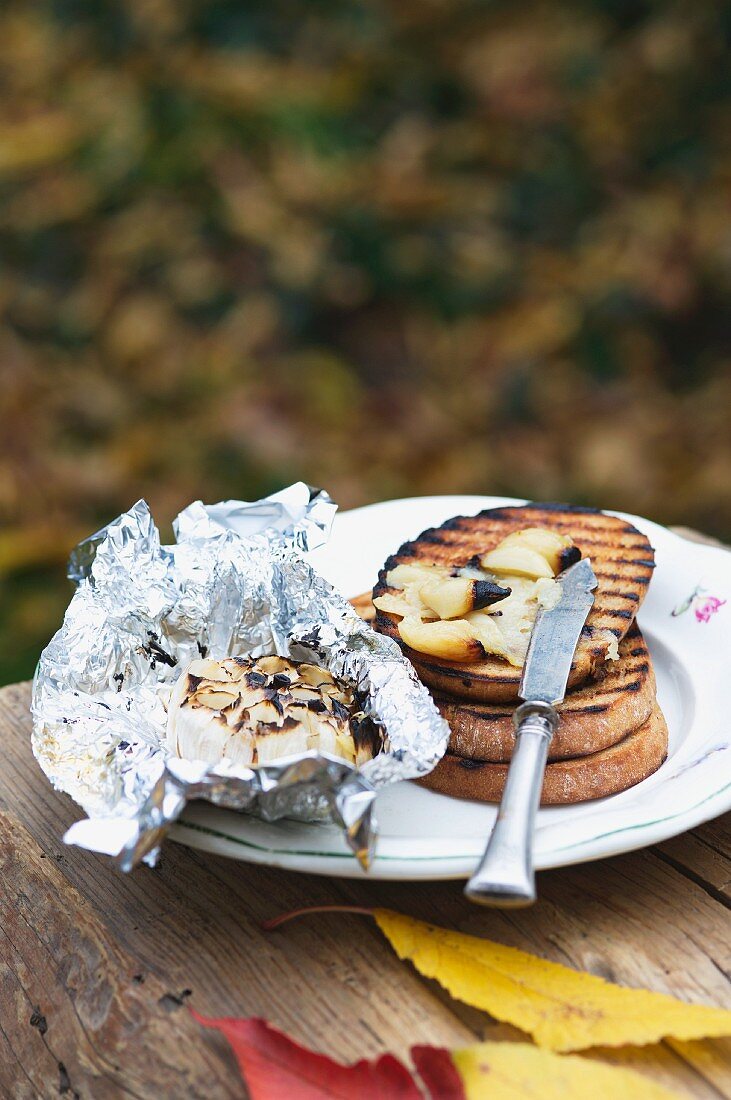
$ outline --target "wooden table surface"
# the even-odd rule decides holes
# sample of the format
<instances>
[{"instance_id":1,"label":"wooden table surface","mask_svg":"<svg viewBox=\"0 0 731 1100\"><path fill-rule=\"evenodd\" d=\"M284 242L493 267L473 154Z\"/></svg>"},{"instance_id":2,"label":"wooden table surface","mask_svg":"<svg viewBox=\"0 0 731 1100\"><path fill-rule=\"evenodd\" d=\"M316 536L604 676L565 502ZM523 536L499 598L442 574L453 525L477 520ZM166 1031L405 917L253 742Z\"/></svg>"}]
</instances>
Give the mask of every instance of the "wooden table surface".
<instances>
[{"instance_id":1,"label":"wooden table surface","mask_svg":"<svg viewBox=\"0 0 731 1100\"><path fill-rule=\"evenodd\" d=\"M451 928L494 939L624 984L671 993L684 999L731 1008L731 814L653 848L603 861L539 874L539 904L527 911L483 910L465 901L459 883L401 884L319 878L240 863L167 843L159 867L121 875L106 858L63 845L61 835L81 813L68 797L53 791L31 755L28 684L0 690L0 1098L206 1098L242 1097L246 1094L224 1039L194 1022L186 1005L208 1015L261 1015L309 1046L346 1061L390 1050L403 1057L414 1042L463 1047L481 1038L525 1038L519 1032L457 1002L398 959L369 919L331 914L308 918L269 935L259 929L264 919L301 905L336 903L386 906ZM591 1056L631 1066L693 1097L731 1097L731 1039L592 1052Z\"/></svg>"}]
</instances>

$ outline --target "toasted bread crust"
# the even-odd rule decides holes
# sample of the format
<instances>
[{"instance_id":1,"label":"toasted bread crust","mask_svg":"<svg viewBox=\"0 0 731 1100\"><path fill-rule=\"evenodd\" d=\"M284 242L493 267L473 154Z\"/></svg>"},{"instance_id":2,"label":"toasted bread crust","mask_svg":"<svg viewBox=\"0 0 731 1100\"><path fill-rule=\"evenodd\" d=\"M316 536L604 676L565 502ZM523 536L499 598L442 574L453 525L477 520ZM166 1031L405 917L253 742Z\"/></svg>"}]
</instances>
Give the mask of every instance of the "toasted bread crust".
<instances>
[{"instance_id":1,"label":"toasted bread crust","mask_svg":"<svg viewBox=\"0 0 731 1100\"><path fill-rule=\"evenodd\" d=\"M491 549L510 533L528 527L545 526L570 536L586 558L590 557L598 582L594 603L578 645L569 678L569 688L578 685L604 668L610 644L624 638L645 596L654 566L654 551L646 537L628 522L593 510L558 504L532 504L486 510L471 517L456 517L406 543L385 563L373 592L374 598L392 590L386 583L386 573L400 563L413 561L436 562L452 565L462 564L475 554ZM498 658L488 656L482 661L468 664L436 659L419 653L401 644L396 617L378 610L375 628L396 640L415 667L422 681L441 695L480 702L510 702L517 699L521 670Z\"/></svg>"},{"instance_id":2,"label":"toasted bread crust","mask_svg":"<svg viewBox=\"0 0 731 1100\"><path fill-rule=\"evenodd\" d=\"M372 602L372 593L369 591L350 598L349 602L361 618L368 623L374 623L376 616L376 609Z\"/></svg>"},{"instance_id":3,"label":"toasted bread crust","mask_svg":"<svg viewBox=\"0 0 731 1100\"><path fill-rule=\"evenodd\" d=\"M588 682L569 694L557 708L562 717L549 748L549 761L585 755L607 748L644 724L655 706L655 678L647 646L638 627L634 624L619 646L620 660L606 663L606 672L601 680ZM491 762L509 762L514 745L513 705L460 703L446 696L435 695L435 702L450 726L449 752L459 756Z\"/></svg>"},{"instance_id":4,"label":"toasted bread crust","mask_svg":"<svg viewBox=\"0 0 731 1100\"><path fill-rule=\"evenodd\" d=\"M541 796L541 805L563 805L605 797L632 787L654 773L666 759L668 740L667 726L659 706L655 705L650 717L641 727L611 747L587 756L558 761L547 766ZM432 772L417 782L436 792L458 798L487 802L498 802L501 797L509 765L474 761L448 753Z\"/></svg>"}]
</instances>

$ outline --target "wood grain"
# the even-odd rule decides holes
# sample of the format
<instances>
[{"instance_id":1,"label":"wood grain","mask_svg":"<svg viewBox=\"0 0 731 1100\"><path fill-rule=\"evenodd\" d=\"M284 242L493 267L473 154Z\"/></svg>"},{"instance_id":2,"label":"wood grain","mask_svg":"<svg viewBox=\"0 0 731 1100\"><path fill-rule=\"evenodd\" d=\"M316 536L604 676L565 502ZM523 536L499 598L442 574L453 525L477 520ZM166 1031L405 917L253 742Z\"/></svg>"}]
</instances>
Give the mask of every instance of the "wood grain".
<instances>
[{"instance_id":1,"label":"wood grain","mask_svg":"<svg viewBox=\"0 0 731 1100\"><path fill-rule=\"evenodd\" d=\"M0 1039L0 1083L2 1095L24 1097L64 1093L97 1097L175 1093L193 1098L237 1096L241 1092L234 1076L207 1042L201 1042L200 1028L184 1007L187 990L172 991L153 974L144 975L138 961L121 949L88 905L17 821L7 814L0 814L0 951L4 970L13 980L3 982L0 993L3 1030ZM215 1073L220 1087L211 1091L210 1080Z\"/></svg>"},{"instance_id":2,"label":"wood grain","mask_svg":"<svg viewBox=\"0 0 731 1100\"><path fill-rule=\"evenodd\" d=\"M324 915L292 924L278 933L263 934L259 924L267 917L301 905L338 902L389 907L440 924L516 946L627 985L668 992L687 1000L731 1007L731 814L649 850L539 875L539 904L526 911L482 911L464 900L459 883L382 883L318 878L235 862L167 843L160 867L120 875L105 858L64 846L60 837L80 812L68 797L52 791L30 753L29 685L16 685L0 690L0 968L0 1097L162 1100L203 1096L216 1100L245 1094L223 1039L198 1027L185 1009L190 1004L206 1015L261 1014L314 1048L346 1061L391 1050L402 1057L414 1042L462 1046L478 1038L523 1038L520 1032L458 1002L398 960L368 918ZM635 1068L690 1097L731 1097L731 1044L728 1040L589 1052L589 1056Z\"/></svg>"}]
</instances>

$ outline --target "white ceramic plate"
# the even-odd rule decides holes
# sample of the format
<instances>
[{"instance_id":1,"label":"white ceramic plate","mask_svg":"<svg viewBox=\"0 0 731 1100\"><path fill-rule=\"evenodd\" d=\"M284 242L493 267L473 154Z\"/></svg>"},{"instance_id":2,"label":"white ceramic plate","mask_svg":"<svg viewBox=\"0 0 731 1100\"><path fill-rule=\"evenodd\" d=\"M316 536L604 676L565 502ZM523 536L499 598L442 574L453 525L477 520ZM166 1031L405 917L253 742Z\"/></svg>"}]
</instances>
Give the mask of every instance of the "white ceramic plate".
<instances>
[{"instance_id":1,"label":"white ceramic plate","mask_svg":"<svg viewBox=\"0 0 731 1100\"><path fill-rule=\"evenodd\" d=\"M691 543L649 520L623 515L648 535L656 550L657 568L639 618L654 661L660 702L670 728L670 755L658 772L629 791L602 800L571 806L540 810L535 841L536 864L539 870L587 861L635 849L666 839L731 809L731 724L726 693L731 679L731 556L726 550ZM374 879L433 879L469 877L481 853L496 815L492 806L450 799L407 782L382 790L376 806L380 830L376 857L368 876ZM456 514L473 514L485 508L524 502L506 498L471 496L440 496L389 501L338 515L329 544L310 555L314 565L348 598L370 589L384 560L404 541ZM271 824L204 803L191 804L171 836L191 846L238 859L312 873L353 877L365 875L333 826L287 822Z\"/></svg>"}]
</instances>

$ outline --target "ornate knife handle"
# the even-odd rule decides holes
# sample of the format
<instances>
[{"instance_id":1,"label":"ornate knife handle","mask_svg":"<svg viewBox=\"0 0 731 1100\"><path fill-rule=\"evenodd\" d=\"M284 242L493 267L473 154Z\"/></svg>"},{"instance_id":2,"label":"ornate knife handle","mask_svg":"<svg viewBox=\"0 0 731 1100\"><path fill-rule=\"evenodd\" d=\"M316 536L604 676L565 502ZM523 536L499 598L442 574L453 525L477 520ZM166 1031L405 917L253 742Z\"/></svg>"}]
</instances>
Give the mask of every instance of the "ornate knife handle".
<instances>
[{"instance_id":1,"label":"ornate knife handle","mask_svg":"<svg viewBox=\"0 0 731 1100\"><path fill-rule=\"evenodd\" d=\"M552 705L538 701L527 701L517 708L514 715L516 739L496 822L479 866L465 888L466 897L485 905L505 907L520 907L530 905L536 900L535 879L532 854L534 826L539 802L549 746L559 719L558 713Z\"/></svg>"}]
</instances>

